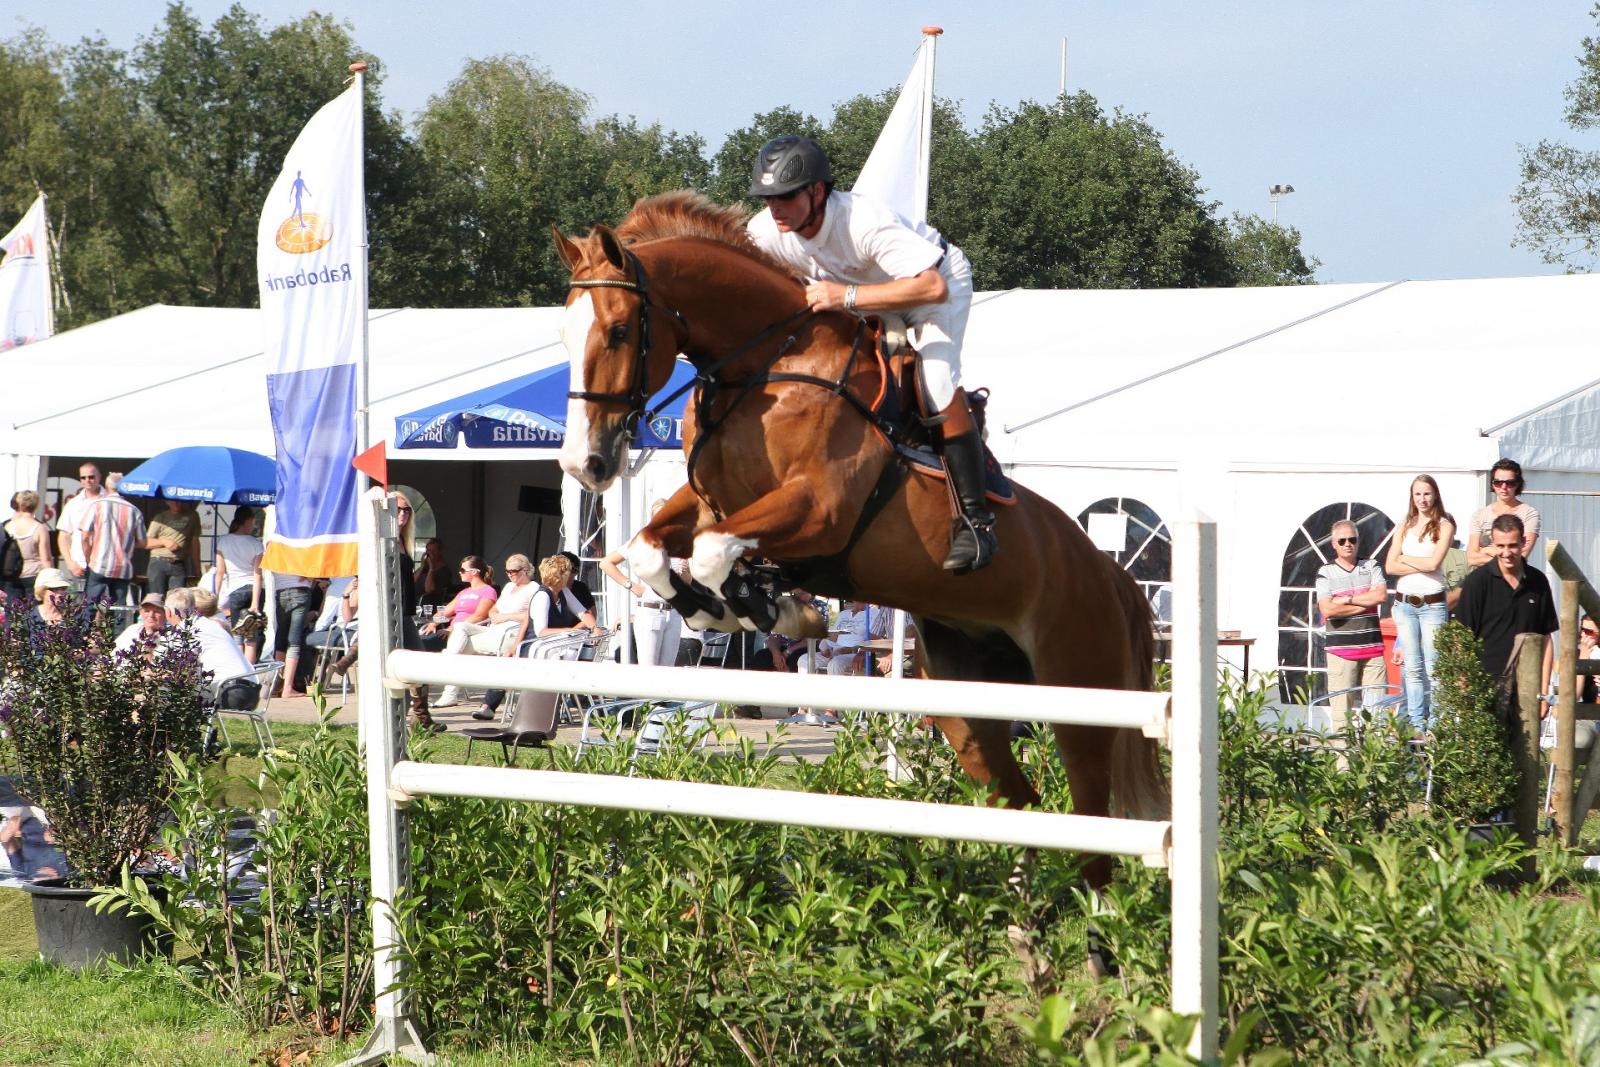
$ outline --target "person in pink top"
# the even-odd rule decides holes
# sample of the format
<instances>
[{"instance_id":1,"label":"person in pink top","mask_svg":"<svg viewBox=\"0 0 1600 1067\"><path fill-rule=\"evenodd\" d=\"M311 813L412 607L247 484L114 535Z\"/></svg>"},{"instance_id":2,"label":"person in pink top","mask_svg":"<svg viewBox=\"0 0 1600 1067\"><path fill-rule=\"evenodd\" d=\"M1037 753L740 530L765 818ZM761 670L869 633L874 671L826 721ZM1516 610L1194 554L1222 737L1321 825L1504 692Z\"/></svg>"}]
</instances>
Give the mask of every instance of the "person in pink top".
<instances>
[{"instance_id":1,"label":"person in pink top","mask_svg":"<svg viewBox=\"0 0 1600 1067\"><path fill-rule=\"evenodd\" d=\"M432 621L421 628L422 637L432 637L443 627L454 627L463 623L480 624L487 618L498 596L497 592L490 582L493 570L480 556L470 555L462 559L459 569L460 580L469 584L436 613Z\"/></svg>"}]
</instances>

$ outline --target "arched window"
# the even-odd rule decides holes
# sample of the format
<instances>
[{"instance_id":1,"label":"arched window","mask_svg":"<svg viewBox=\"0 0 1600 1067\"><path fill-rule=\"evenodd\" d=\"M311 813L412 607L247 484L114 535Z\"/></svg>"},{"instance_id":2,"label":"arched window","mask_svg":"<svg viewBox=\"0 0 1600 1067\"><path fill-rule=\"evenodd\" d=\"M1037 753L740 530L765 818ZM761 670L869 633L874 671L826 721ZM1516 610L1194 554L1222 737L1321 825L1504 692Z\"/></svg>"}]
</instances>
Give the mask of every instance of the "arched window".
<instances>
[{"instance_id":1,"label":"arched window","mask_svg":"<svg viewBox=\"0 0 1600 1067\"><path fill-rule=\"evenodd\" d=\"M1291 536L1283 557L1278 624L1278 653L1280 697L1286 703L1299 701L1302 688L1312 700L1326 694L1326 671L1322 621L1316 608L1315 579L1321 567L1334 559L1330 530L1334 521L1347 520L1355 523L1360 537L1358 558L1383 560L1394 525L1380 509L1361 502L1344 502L1326 505L1304 520ZM1379 610L1387 617L1387 602Z\"/></svg>"},{"instance_id":2,"label":"arched window","mask_svg":"<svg viewBox=\"0 0 1600 1067\"><path fill-rule=\"evenodd\" d=\"M1170 594L1172 558L1170 533L1166 525L1150 506L1134 498L1117 497L1102 499L1089 506L1076 519L1090 535L1096 546L1108 552L1135 580L1144 590L1158 619L1163 622L1170 621Z\"/></svg>"}]
</instances>

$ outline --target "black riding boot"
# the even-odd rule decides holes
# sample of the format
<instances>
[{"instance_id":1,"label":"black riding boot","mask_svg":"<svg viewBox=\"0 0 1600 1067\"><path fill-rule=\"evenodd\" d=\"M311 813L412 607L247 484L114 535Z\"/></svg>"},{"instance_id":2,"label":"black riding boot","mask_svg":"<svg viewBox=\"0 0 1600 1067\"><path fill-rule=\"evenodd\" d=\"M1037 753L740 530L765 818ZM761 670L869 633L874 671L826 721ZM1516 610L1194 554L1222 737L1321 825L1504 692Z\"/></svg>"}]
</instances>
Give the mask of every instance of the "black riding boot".
<instances>
[{"instance_id":1,"label":"black riding boot","mask_svg":"<svg viewBox=\"0 0 1600 1067\"><path fill-rule=\"evenodd\" d=\"M989 564L997 550L997 542L993 532L994 516L988 509L985 496L984 449L978 433L973 431L946 439L943 444L943 460L960 513L953 521L948 554L943 564L943 569L963 574L978 570Z\"/></svg>"}]
</instances>

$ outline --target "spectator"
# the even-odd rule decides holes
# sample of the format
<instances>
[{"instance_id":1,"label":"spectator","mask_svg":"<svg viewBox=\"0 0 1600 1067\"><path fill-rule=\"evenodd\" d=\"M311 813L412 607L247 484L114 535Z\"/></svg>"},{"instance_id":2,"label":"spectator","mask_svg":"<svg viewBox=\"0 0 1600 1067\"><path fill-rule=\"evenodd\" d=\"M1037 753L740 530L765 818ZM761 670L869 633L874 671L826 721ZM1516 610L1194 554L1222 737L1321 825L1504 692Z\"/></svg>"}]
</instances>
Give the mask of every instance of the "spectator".
<instances>
[{"instance_id":1,"label":"spectator","mask_svg":"<svg viewBox=\"0 0 1600 1067\"><path fill-rule=\"evenodd\" d=\"M307 695L295 687L310 625L312 606L316 593L314 580L305 576L274 572L275 576L275 658L284 664L280 676L278 692L285 698L300 698Z\"/></svg>"},{"instance_id":2,"label":"spectator","mask_svg":"<svg viewBox=\"0 0 1600 1067\"><path fill-rule=\"evenodd\" d=\"M607 555L599 564L600 570L611 580L629 590L635 599L632 620L632 630L635 649L635 663L646 666L675 666L683 619L655 589L624 574L621 566L625 561L623 550L618 549ZM670 560L672 571L687 582L689 578L687 559L675 558ZM664 506L666 500L656 500L649 511L652 517Z\"/></svg>"},{"instance_id":3,"label":"spectator","mask_svg":"<svg viewBox=\"0 0 1600 1067\"><path fill-rule=\"evenodd\" d=\"M420 628L423 639L434 637L444 625L452 631L458 626L481 623L487 618L499 595L490 582L493 570L480 556L470 555L462 559L457 573L468 585L437 612L431 622ZM450 706L459 701L459 690L453 686L447 686L433 703L434 708Z\"/></svg>"},{"instance_id":4,"label":"spectator","mask_svg":"<svg viewBox=\"0 0 1600 1067\"><path fill-rule=\"evenodd\" d=\"M458 581L453 577L442 547L442 541L435 537L426 543L422 562L417 565L417 575L420 580L419 598L423 603L437 605L449 602L465 587L465 583Z\"/></svg>"},{"instance_id":5,"label":"spectator","mask_svg":"<svg viewBox=\"0 0 1600 1067\"><path fill-rule=\"evenodd\" d=\"M164 595L169 591L184 585L189 575L199 573L198 557L200 526L195 504L189 501L166 500L166 509L150 520L148 527L151 548L146 573L147 591Z\"/></svg>"},{"instance_id":6,"label":"spectator","mask_svg":"<svg viewBox=\"0 0 1600 1067\"><path fill-rule=\"evenodd\" d=\"M871 638L884 636L891 613L883 608L874 609L862 601L848 601L839 613L831 630L837 636L818 642L815 662L808 653L800 656L799 671L809 673L813 670L834 675L857 674L864 672L864 655L858 647Z\"/></svg>"},{"instance_id":7,"label":"spectator","mask_svg":"<svg viewBox=\"0 0 1600 1067\"><path fill-rule=\"evenodd\" d=\"M36 624L53 625L64 621L66 608L71 592L71 583L64 572L56 568L46 568L37 575L34 582L34 596L37 602L33 609L28 613L28 618Z\"/></svg>"},{"instance_id":8,"label":"spectator","mask_svg":"<svg viewBox=\"0 0 1600 1067\"><path fill-rule=\"evenodd\" d=\"M1397 578L1392 616L1397 636L1396 656L1403 663L1407 712L1416 730L1426 729L1431 717L1431 694L1436 654L1434 636L1448 618L1442 563L1454 537L1455 521L1444 509L1436 481L1425 473L1412 481L1406 518L1393 534L1384 567L1388 574Z\"/></svg>"},{"instance_id":9,"label":"spectator","mask_svg":"<svg viewBox=\"0 0 1600 1067\"><path fill-rule=\"evenodd\" d=\"M525 627L519 631L508 655L518 655L523 635L539 638L574 630L585 629L596 635L602 632L592 613L583 608L571 591L572 569L570 561L563 555L553 555L540 562L538 580L529 600ZM472 716L481 721L493 718L505 695L503 690L487 690L482 704Z\"/></svg>"},{"instance_id":10,"label":"spectator","mask_svg":"<svg viewBox=\"0 0 1600 1067\"><path fill-rule=\"evenodd\" d=\"M359 577L352 580L339 596L337 604L337 624L347 635L345 639L346 650L329 666L329 677L340 678L354 666L359 657L358 636L355 625L359 607Z\"/></svg>"},{"instance_id":11,"label":"spectator","mask_svg":"<svg viewBox=\"0 0 1600 1067\"><path fill-rule=\"evenodd\" d=\"M400 558L399 562L400 592L402 604L402 644L407 650L420 651L423 647L416 623L416 613L418 605L418 565L415 560L414 507L409 497L400 492L391 490L389 496L396 509ZM425 684L409 688L408 722L412 727L432 732L440 732L446 728L432 719L428 706L428 688Z\"/></svg>"},{"instance_id":12,"label":"spectator","mask_svg":"<svg viewBox=\"0 0 1600 1067\"><path fill-rule=\"evenodd\" d=\"M1474 568L1479 567L1496 557L1490 550L1492 524L1500 515L1515 514L1522 523L1526 534L1521 556L1525 559L1531 555L1541 531L1541 517L1536 509L1519 499L1525 484L1520 464L1508 458L1500 458L1491 470L1491 485L1495 499L1472 515L1465 540L1468 562Z\"/></svg>"},{"instance_id":13,"label":"spectator","mask_svg":"<svg viewBox=\"0 0 1600 1067\"><path fill-rule=\"evenodd\" d=\"M133 554L135 549L149 549L167 544L162 539L148 540L142 515L131 501L115 493L105 492L89 506L87 515L79 525L86 560L85 599L90 605L106 599L113 604L125 604L133 575Z\"/></svg>"},{"instance_id":14,"label":"spectator","mask_svg":"<svg viewBox=\"0 0 1600 1067\"><path fill-rule=\"evenodd\" d=\"M58 556L73 576L83 578L87 567L84 542L81 529L91 506L104 495L99 467L92 463L83 463L79 469L80 490L63 504L58 524Z\"/></svg>"},{"instance_id":15,"label":"spectator","mask_svg":"<svg viewBox=\"0 0 1600 1067\"><path fill-rule=\"evenodd\" d=\"M1579 659L1596 659L1596 647L1600 645L1600 627L1592 616L1584 615L1580 621L1579 638ZM1594 703L1600 702L1600 678L1592 674L1579 674L1579 702Z\"/></svg>"},{"instance_id":16,"label":"spectator","mask_svg":"<svg viewBox=\"0 0 1600 1067\"><path fill-rule=\"evenodd\" d=\"M40 808L11 808L16 814L0 813L0 882L30 882L60 878L68 873L68 865Z\"/></svg>"},{"instance_id":17,"label":"spectator","mask_svg":"<svg viewBox=\"0 0 1600 1067\"><path fill-rule=\"evenodd\" d=\"M448 654L499 656L514 656L521 640L529 628L529 606L541 587L533 580L532 565L526 556L519 553L507 557L505 570L509 580L495 599L490 610L481 622L468 622L452 625L444 651ZM435 707L448 707L461 703L461 692L457 686L451 685L442 690Z\"/></svg>"},{"instance_id":18,"label":"spectator","mask_svg":"<svg viewBox=\"0 0 1600 1067\"><path fill-rule=\"evenodd\" d=\"M1509 713L1515 694L1516 663L1523 636L1531 634L1550 635L1560 628L1549 583L1541 571L1526 564L1522 554L1528 538L1520 517L1510 512L1497 516L1492 523L1490 549L1493 562L1475 570L1463 584L1457 611L1458 619L1482 640L1481 662L1490 675L1496 679L1502 710ZM1539 693L1548 693L1554 657L1554 642L1544 641ZM1547 703L1540 700L1541 717L1548 712Z\"/></svg>"},{"instance_id":19,"label":"spectator","mask_svg":"<svg viewBox=\"0 0 1600 1067\"><path fill-rule=\"evenodd\" d=\"M210 694L219 710L247 711L259 706L260 685L251 677L252 665L247 661L227 629L214 618L218 602L211 591L181 587L166 593L165 606L172 625L189 625L197 643L202 669L208 673Z\"/></svg>"},{"instance_id":20,"label":"spectator","mask_svg":"<svg viewBox=\"0 0 1600 1067\"><path fill-rule=\"evenodd\" d=\"M580 578L582 563L578 555L572 552L563 550L557 554L567 559L572 569L573 577L568 586L573 595L586 611L593 613L596 607L596 598L590 587Z\"/></svg>"},{"instance_id":21,"label":"spectator","mask_svg":"<svg viewBox=\"0 0 1600 1067\"><path fill-rule=\"evenodd\" d=\"M150 645L166 630L168 623L164 598L160 594L150 593L143 597L138 606L138 619L123 630L114 641L114 649L119 652L129 652L141 644Z\"/></svg>"},{"instance_id":22,"label":"spectator","mask_svg":"<svg viewBox=\"0 0 1600 1067\"><path fill-rule=\"evenodd\" d=\"M1344 731L1351 706L1362 707L1370 690L1381 696L1386 679L1382 638L1379 629L1379 606L1389 597L1385 576L1375 559L1359 557L1360 535L1355 523L1340 519L1329 531L1336 559L1320 568L1316 580L1317 604L1325 622L1325 640L1328 690L1332 695L1359 685L1364 688L1354 701L1351 694L1335 695L1329 699L1332 732Z\"/></svg>"},{"instance_id":23,"label":"spectator","mask_svg":"<svg viewBox=\"0 0 1600 1067\"><path fill-rule=\"evenodd\" d=\"M248 505L236 508L228 533L216 539L216 590L230 623L237 625L247 612L260 612L262 603L262 576L260 564L265 549L255 530L259 513ZM260 630L244 638L244 656L253 665L258 661L263 641Z\"/></svg>"},{"instance_id":24,"label":"spectator","mask_svg":"<svg viewBox=\"0 0 1600 1067\"><path fill-rule=\"evenodd\" d=\"M5 524L5 532L16 545L21 558L21 571L16 579L5 579L0 586L8 597L21 601L26 599L27 591L41 570L55 566L48 527L36 518L39 501L39 495L31 490L23 490L14 494L10 501L14 516Z\"/></svg>"},{"instance_id":25,"label":"spectator","mask_svg":"<svg viewBox=\"0 0 1600 1067\"><path fill-rule=\"evenodd\" d=\"M331 647L338 647L344 644L345 609L349 603L347 595L357 582L355 576L341 576L317 583L322 586L322 600L305 639L305 646L319 651ZM308 678L313 667L308 663L306 669Z\"/></svg>"}]
</instances>

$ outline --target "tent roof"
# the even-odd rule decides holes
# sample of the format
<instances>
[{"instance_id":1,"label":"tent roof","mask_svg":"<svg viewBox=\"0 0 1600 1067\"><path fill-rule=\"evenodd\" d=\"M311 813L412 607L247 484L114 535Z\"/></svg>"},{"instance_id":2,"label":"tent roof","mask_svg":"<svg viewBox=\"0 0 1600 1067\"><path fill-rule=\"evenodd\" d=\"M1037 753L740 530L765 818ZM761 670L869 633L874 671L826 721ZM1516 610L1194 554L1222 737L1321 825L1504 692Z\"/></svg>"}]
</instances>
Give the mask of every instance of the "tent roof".
<instances>
[{"instance_id":1,"label":"tent roof","mask_svg":"<svg viewBox=\"0 0 1600 1067\"><path fill-rule=\"evenodd\" d=\"M1600 328L1600 276L1578 276L1208 290L1006 291L975 297L963 358L966 384L991 388L990 440L1003 460L1027 463L1129 463L1172 466L1199 453L1235 466L1349 469L1484 469L1504 442L1529 466L1600 471L1600 363L1592 353ZM156 305L56 336L12 355L50 382L71 381L70 389L19 380L0 402L0 452L142 458L182 444L215 443L273 453L258 311ZM373 310L369 328L373 438L393 439L396 416L559 363L566 357L558 338L560 308ZM550 458L546 450L505 450L497 458Z\"/></svg>"},{"instance_id":2,"label":"tent roof","mask_svg":"<svg viewBox=\"0 0 1600 1067\"><path fill-rule=\"evenodd\" d=\"M1049 390L1013 376L1025 366L1007 359L997 393L991 439L1004 459L1023 462L1058 460L1174 463L1201 453L1230 464L1355 469L1406 467L1482 469L1530 418L1544 420L1546 454L1523 461L1531 466L1578 463L1578 469L1600 469L1595 433L1578 434L1572 419L1600 379L1593 343L1600 326L1600 276L1578 276L1254 289L1023 294L1035 307L1011 316L973 316L966 349L990 353L1027 336L1036 355L1055 369ZM976 370L967 372L973 384L989 384ZM1060 330L1044 327L1045 310Z\"/></svg>"}]
</instances>

